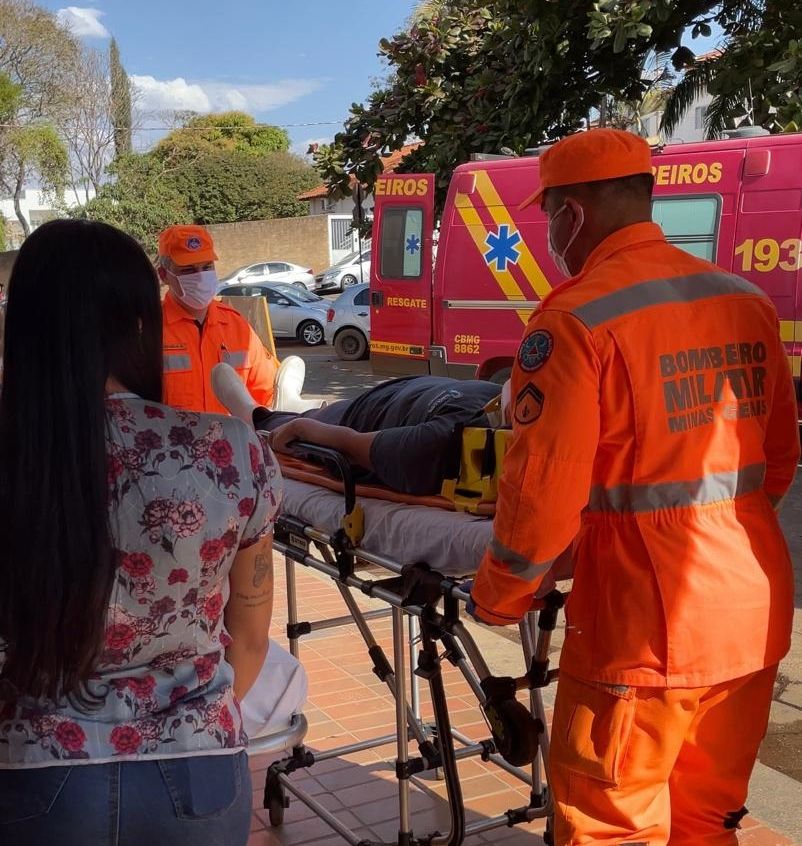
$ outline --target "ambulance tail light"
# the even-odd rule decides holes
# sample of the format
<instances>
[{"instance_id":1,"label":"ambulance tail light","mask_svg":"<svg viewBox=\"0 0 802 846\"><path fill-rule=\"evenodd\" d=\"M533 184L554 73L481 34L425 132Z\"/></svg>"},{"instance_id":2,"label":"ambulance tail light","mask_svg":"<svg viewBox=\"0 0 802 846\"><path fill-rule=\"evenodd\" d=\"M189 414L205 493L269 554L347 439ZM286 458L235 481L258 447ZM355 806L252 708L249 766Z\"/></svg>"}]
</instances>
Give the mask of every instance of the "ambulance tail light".
<instances>
[{"instance_id":1,"label":"ambulance tail light","mask_svg":"<svg viewBox=\"0 0 802 846\"><path fill-rule=\"evenodd\" d=\"M335 309L330 307L327 311L327 323L331 323L334 321L335 315Z\"/></svg>"}]
</instances>

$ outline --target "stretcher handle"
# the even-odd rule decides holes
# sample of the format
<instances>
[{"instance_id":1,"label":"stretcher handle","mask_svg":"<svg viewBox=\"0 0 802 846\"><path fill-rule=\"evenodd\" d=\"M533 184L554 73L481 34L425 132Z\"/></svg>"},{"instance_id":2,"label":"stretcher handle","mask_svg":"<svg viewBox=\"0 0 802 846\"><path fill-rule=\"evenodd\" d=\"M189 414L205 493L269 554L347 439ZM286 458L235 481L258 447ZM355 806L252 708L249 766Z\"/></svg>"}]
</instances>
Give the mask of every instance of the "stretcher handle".
<instances>
[{"instance_id":1,"label":"stretcher handle","mask_svg":"<svg viewBox=\"0 0 802 846\"><path fill-rule=\"evenodd\" d=\"M302 459L309 459L323 465L342 481L345 499L346 513L350 514L356 506L356 485L352 468L346 457L335 449L303 441L295 440L288 445L293 454Z\"/></svg>"}]
</instances>

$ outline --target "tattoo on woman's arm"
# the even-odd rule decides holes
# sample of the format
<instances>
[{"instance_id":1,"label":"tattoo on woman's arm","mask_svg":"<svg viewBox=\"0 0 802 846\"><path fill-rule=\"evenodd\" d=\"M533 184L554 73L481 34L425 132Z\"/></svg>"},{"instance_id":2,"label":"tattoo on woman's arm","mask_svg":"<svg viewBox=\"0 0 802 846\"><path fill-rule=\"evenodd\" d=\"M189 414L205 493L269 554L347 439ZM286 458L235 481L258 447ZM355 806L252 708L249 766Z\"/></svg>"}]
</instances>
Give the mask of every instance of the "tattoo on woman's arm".
<instances>
[{"instance_id":1,"label":"tattoo on woman's arm","mask_svg":"<svg viewBox=\"0 0 802 846\"><path fill-rule=\"evenodd\" d=\"M260 587L268 575L272 576L273 566L272 555L258 554L255 559L252 583L254 587Z\"/></svg>"}]
</instances>

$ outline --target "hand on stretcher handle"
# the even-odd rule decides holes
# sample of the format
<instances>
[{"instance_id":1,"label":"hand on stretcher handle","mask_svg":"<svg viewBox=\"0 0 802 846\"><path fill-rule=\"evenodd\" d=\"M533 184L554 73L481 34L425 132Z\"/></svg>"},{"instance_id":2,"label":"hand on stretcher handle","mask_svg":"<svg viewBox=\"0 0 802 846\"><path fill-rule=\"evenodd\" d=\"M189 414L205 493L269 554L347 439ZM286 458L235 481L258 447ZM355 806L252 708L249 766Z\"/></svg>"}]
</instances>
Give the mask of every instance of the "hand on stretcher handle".
<instances>
[{"instance_id":1,"label":"hand on stretcher handle","mask_svg":"<svg viewBox=\"0 0 802 846\"><path fill-rule=\"evenodd\" d=\"M335 449L301 441L293 441L290 445L292 452L296 457L313 461L323 465L342 481L345 500L346 513L350 513L354 510L356 503L356 486L351 465L346 457Z\"/></svg>"}]
</instances>

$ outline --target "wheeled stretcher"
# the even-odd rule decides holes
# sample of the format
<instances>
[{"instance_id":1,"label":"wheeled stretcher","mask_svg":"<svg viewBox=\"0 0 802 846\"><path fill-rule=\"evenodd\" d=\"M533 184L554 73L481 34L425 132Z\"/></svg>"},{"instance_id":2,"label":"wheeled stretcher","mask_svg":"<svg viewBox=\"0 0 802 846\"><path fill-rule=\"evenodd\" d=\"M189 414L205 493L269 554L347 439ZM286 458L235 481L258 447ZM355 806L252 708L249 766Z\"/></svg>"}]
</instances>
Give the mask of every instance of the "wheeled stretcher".
<instances>
[{"instance_id":1,"label":"wheeled stretcher","mask_svg":"<svg viewBox=\"0 0 802 846\"><path fill-rule=\"evenodd\" d=\"M379 846L356 835L321 804L292 781L293 773L325 760L395 743L399 809L397 846L459 846L468 836L551 817L551 799L543 778L543 763L548 754L548 737L541 690L557 676L557 670L549 668L549 645L563 597L557 590L550 593L521 622L522 674L518 677L493 677L476 643L460 619L468 596L460 587L461 578L474 573L491 536L492 520L473 514L398 502L393 494L384 499L360 496L347 460L331 449L299 444L304 456L325 466L328 471L315 486L309 467L287 462L283 510L275 527L274 548L285 556L290 652L298 658L301 638L319 630L355 625L363 641L374 673L387 686L395 701L396 733L315 754L299 743L290 755L268 768L263 801L273 826L281 825L290 794L302 802L352 846ZM467 822L457 762L473 757L492 762L530 787L530 802L493 818ZM427 771L437 771L445 780L451 828L447 833L416 831L410 809L410 779ZM348 613L335 619L302 620L296 593L296 566L308 567L333 580ZM453 666L467 681L488 724L488 736L475 740L452 727L443 678L444 661ZM370 629L373 619L392 617L392 656L387 656ZM434 718L430 722L421 718L420 682L428 684ZM364 611L356 600L360 593L389 607ZM527 707L515 697L520 690L530 690Z\"/></svg>"}]
</instances>

